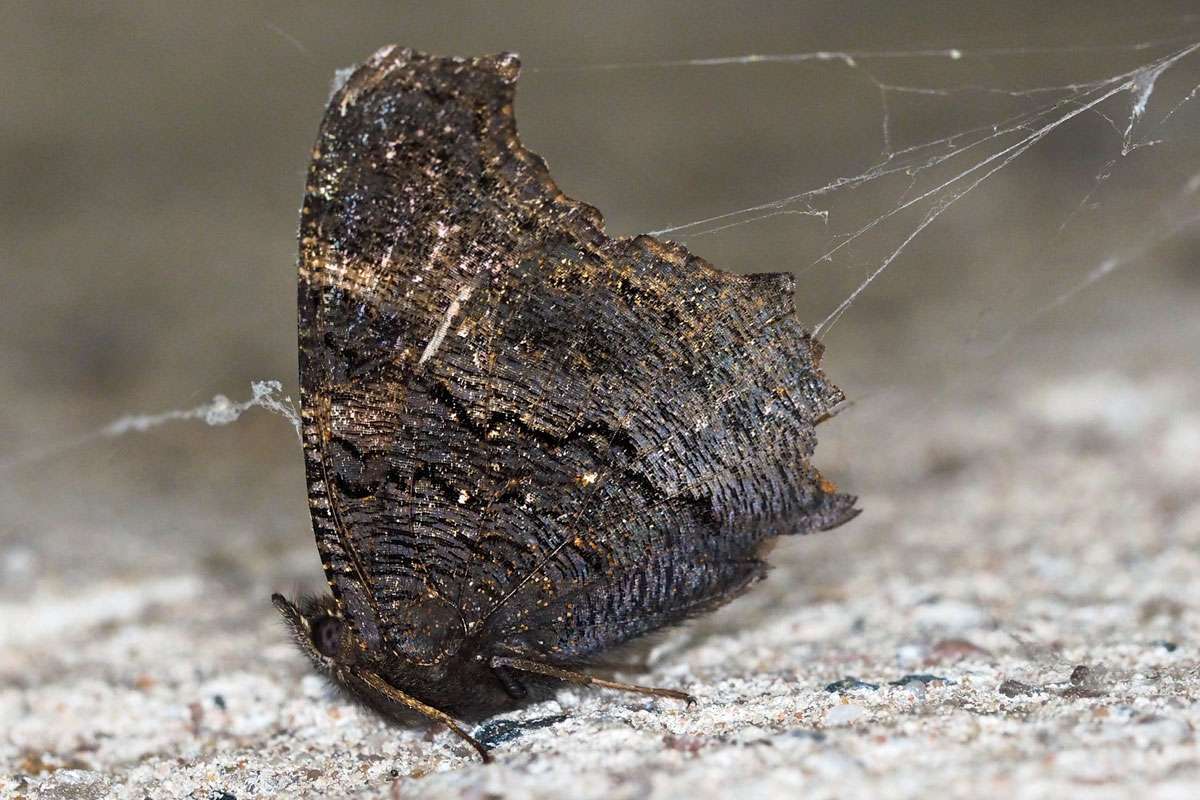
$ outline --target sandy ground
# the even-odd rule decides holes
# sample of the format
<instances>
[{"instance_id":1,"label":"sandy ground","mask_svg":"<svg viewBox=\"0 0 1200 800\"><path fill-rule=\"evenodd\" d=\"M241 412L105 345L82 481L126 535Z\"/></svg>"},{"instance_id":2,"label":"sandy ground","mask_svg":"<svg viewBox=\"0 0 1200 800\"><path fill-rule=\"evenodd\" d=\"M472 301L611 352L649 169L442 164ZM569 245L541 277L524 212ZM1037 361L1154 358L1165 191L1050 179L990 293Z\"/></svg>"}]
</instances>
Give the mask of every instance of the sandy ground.
<instances>
[{"instance_id":1,"label":"sandy ground","mask_svg":"<svg viewBox=\"0 0 1200 800\"><path fill-rule=\"evenodd\" d=\"M291 646L266 599L271 588L315 580L315 559L300 535L289 549L237 567L108 579L81 590L46 579L30 595L0 604L0 718L0 796L15 798L444 797L928 797L1193 797L1200 782L1200 603L1194 586L1200 570L1200 406L1200 376L1182 352L1200 330L1173 323L1169 338L1153 328L1085 345L1109 353L1109 368L1066 370L1030 363L997 374L987 389L947 389L932 412L924 393L886 392L831 425L821 448L838 469L867 487L861 519L839 531L780 546L771 578L726 610L659 638L644 660L617 673L628 679L685 688L700 700L696 707L605 692L566 690L553 700L489 721L474 732L495 744L496 764L484 766L446 731L397 729L334 696ZM6 581L17 581L37 553L8 553ZM940 418L936 438L913 423L931 412ZM875 437L887 438L887 450L870 449ZM1141 372L1139 363L1177 366Z\"/></svg>"}]
</instances>

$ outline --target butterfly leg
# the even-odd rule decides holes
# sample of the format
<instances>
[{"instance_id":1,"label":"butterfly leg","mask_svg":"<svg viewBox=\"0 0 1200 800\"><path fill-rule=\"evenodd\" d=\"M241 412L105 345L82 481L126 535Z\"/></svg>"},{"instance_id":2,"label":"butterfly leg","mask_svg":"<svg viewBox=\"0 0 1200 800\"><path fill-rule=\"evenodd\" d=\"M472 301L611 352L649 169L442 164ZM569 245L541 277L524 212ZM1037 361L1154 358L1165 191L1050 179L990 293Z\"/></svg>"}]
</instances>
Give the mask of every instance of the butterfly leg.
<instances>
[{"instance_id":1,"label":"butterfly leg","mask_svg":"<svg viewBox=\"0 0 1200 800\"><path fill-rule=\"evenodd\" d=\"M688 705L695 704L695 698L684 692L670 689L649 687L606 680L583 673L520 658L504 657L497 656L491 659L492 668L502 667L549 676L567 682L583 686L594 686L686 701Z\"/></svg>"},{"instance_id":2,"label":"butterfly leg","mask_svg":"<svg viewBox=\"0 0 1200 800\"><path fill-rule=\"evenodd\" d=\"M528 690L520 680L513 670L507 667L493 665L493 673L509 697L515 700L520 700L524 698L528 695Z\"/></svg>"},{"instance_id":3,"label":"butterfly leg","mask_svg":"<svg viewBox=\"0 0 1200 800\"><path fill-rule=\"evenodd\" d=\"M490 763L492 759L486 747L463 729L447 714L422 702L390 685L375 673L363 670L354 670L352 675L375 691L391 700L444 725L472 746L486 763Z\"/></svg>"}]
</instances>

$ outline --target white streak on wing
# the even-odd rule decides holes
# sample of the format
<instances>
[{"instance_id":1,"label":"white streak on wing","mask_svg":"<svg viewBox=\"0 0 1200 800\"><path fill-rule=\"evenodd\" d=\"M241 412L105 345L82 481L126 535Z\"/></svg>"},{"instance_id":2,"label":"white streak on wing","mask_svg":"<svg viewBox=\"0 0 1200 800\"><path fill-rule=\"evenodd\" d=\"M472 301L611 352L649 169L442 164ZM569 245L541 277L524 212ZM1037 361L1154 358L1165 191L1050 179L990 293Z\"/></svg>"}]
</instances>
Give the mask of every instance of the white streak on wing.
<instances>
[{"instance_id":1,"label":"white streak on wing","mask_svg":"<svg viewBox=\"0 0 1200 800\"><path fill-rule=\"evenodd\" d=\"M468 284L463 286L459 289L455 299L451 302L441 323L419 358L418 365L422 365L436 354L446 336L454 318L458 314L462 303L467 301L473 292L474 287Z\"/></svg>"}]
</instances>

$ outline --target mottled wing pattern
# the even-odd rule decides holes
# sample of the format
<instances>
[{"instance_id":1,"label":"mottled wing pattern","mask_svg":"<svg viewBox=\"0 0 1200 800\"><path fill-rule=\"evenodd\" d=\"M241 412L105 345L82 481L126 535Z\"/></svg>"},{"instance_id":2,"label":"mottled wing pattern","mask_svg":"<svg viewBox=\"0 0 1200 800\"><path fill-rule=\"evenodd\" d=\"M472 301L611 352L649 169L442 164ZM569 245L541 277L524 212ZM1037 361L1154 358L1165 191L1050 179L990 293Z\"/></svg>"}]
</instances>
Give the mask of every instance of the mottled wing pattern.
<instances>
[{"instance_id":1,"label":"mottled wing pattern","mask_svg":"<svg viewBox=\"0 0 1200 800\"><path fill-rule=\"evenodd\" d=\"M609 239L597 211L560 194L539 157L520 147L511 108L518 65L512 56L466 60L436 59L388 47L355 72L331 99L316 145L302 217L299 298L304 433L311 507L318 546L336 599L365 641L403 648L407 657L436 661L452 639L484 636L498 651L566 664L725 600L762 574L761 544L778 535L832 527L854 516L853 498L838 493L808 462L815 445L814 426L843 399L818 369L820 349L793 317L791 278L779 275L737 276L721 272L679 247L646 237Z\"/></svg>"}]
</instances>

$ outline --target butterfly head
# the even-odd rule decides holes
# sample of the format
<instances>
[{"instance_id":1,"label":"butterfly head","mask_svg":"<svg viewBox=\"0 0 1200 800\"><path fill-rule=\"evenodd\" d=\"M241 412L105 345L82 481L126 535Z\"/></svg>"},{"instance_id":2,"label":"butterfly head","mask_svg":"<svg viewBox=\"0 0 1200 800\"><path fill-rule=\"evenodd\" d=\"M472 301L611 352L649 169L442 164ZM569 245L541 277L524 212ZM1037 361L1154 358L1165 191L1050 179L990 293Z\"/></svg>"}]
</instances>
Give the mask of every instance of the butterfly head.
<instances>
[{"instance_id":1,"label":"butterfly head","mask_svg":"<svg viewBox=\"0 0 1200 800\"><path fill-rule=\"evenodd\" d=\"M318 668L326 672L336 672L338 668L351 666L359 660L361 649L351 627L342 616L331 596L301 598L298 602L293 602L279 594L273 594L272 601L284 618L301 650L305 652Z\"/></svg>"}]
</instances>

